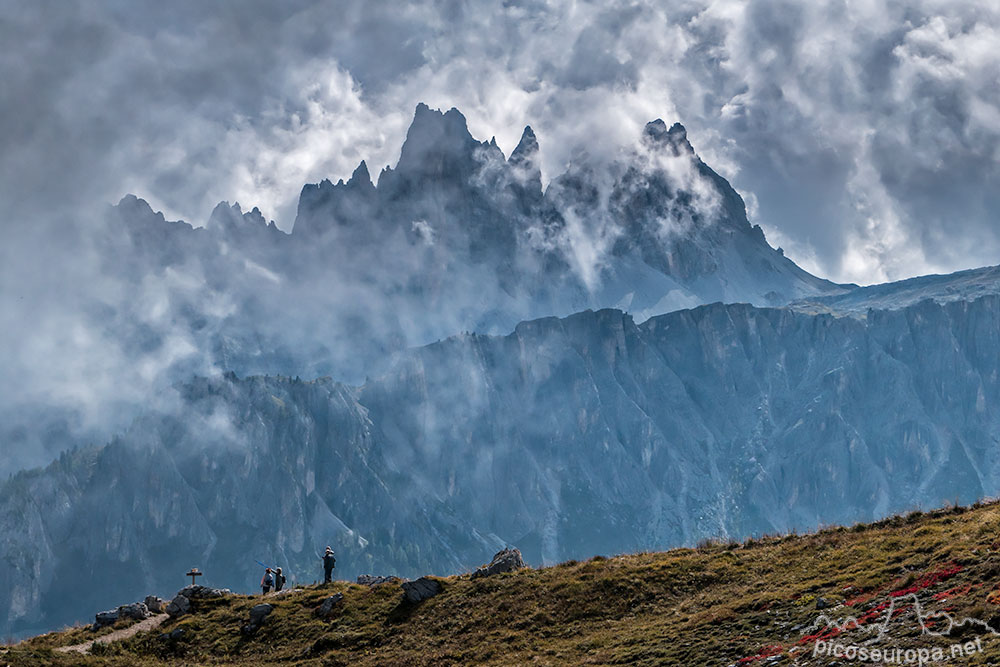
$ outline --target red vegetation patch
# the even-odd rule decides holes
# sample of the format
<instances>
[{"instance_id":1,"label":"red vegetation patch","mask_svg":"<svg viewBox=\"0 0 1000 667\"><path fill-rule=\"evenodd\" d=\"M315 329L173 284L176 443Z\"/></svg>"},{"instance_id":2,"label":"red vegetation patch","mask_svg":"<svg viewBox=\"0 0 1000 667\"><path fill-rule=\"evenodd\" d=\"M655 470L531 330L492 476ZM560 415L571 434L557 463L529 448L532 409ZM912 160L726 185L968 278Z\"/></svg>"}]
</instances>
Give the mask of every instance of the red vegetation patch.
<instances>
[{"instance_id":1,"label":"red vegetation patch","mask_svg":"<svg viewBox=\"0 0 1000 667\"><path fill-rule=\"evenodd\" d=\"M954 587L945 591L933 594L933 599L940 601L961 597L966 595L973 589L981 587L981 582L976 584L969 584L959 587Z\"/></svg>"},{"instance_id":2,"label":"red vegetation patch","mask_svg":"<svg viewBox=\"0 0 1000 667\"><path fill-rule=\"evenodd\" d=\"M910 586L889 593L889 597L899 597L920 592L949 578L963 569L962 566L953 563L949 563L936 571L926 574L915 583Z\"/></svg>"},{"instance_id":3,"label":"red vegetation patch","mask_svg":"<svg viewBox=\"0 0 1000 667\"><path fill-rule=\"evenodd\" d=\"M832 625L819 632L804 636L795 643L800 646L811 645L819 641L828 641L846 632L874 622L893 604L892 599L921 592L948 579L963 570L962 566L950 562L937 569L924 574L914 583L904 588L893 590L887 593L889 599L873 607L860 616L847 622L842 626ZM888 589L898 585L901 579L897 578L891 582L883 585L872 591L847 600L843 604L853 607L867 603ZM739 659L736 664L744 665L782 653L786 650L781 645L765 646L758 654ZM960 586L933 595L934 599L939 601L962 596L980 584ZM892 609L892 618L896 618L911 609L914 605L903 605ZM994 604L1000 604L1000 588L991 594ZM854 586L849 585L842 588L845 592L858 589ZM794 594L790 599L795 600L801 599L801 594Z\"/></svg>"},{"instance_id":4,"label":"red vegetation patch","mask_svg":"<svg viewBox=\"0 0 1000 667\"><path fill-rule=\"evenodd\" d=\"M764 646L759 653L755 655L742 658L735 664L748 664L755 661L778 655L784 652L784 647L780 645Z\"/></svg>"}]
</instances>

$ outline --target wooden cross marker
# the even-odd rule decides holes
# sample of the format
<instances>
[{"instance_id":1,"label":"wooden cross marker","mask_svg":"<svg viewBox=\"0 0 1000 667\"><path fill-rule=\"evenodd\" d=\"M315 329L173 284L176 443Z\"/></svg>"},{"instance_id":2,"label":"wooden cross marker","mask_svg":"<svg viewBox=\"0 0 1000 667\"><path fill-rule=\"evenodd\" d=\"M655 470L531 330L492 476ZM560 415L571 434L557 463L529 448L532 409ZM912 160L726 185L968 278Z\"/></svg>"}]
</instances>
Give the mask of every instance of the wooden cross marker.
<instances>
[{"instance_id":1,"label":"wooden cross marker","mask_svg":"<svg viewBox=\"0 0 1000 667\"><path fill-rule=\"evenodd\" d=\"M195 585L196 577L198 576L202 576L203 572L202 574L197 568L192 568L188 573L187 571L186 576L191 576L192 580L192 585Z\"/></svg>"}]
</instances>

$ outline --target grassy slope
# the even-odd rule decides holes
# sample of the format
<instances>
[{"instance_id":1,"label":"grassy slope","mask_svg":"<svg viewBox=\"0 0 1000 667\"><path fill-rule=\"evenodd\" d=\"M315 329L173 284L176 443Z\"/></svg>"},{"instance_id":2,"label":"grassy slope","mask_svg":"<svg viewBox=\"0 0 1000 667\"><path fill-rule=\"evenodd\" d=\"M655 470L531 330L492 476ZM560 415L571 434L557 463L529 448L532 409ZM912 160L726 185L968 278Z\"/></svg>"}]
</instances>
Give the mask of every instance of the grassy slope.
<instances>
[{"instance_id":1,"label":"grassy slope","mask_svg":"<svg viewBox=\"0 0 1000 667\"><path fill-rule=\"evenodd\" d=\"M921 635L907 591L916 594L926 611L948 609L956 617L975 617L1000 630L1000 504L990 504L894 518L873 525L831 529L808 535L591 560L472 581L466 576L443 578L445 592L415 607L401 603L401 588L393 584L370 588L341 582L270 600L277 608L254 638L245 640L238 632L258 598L240 596L197 604L196 612L151 633L99 648L100 656L57 656L50 647L82 642L89 630L49 634L23 642L0 659L12 665L292 664L296 665L589 664L689 665L772 664L769 655L784 654L779 664L830 665L831 657L813 657L810 625L817 619L816 598L822 597L838 606L825 611L836 617L868 615L873 623L845 632L838 641L856 644L872 637L867 630L884 616L885 603L895 600L902 609L882 647L946 646L980 636L984 652L948 664L1000 664L1000 638L968 624L944 639ZM345 596L331 620L321 621L311 613L320 601L336 590ZM157 636L177 627L187 628L187 637L173 643Z\"/></svg>"}]
</instances>

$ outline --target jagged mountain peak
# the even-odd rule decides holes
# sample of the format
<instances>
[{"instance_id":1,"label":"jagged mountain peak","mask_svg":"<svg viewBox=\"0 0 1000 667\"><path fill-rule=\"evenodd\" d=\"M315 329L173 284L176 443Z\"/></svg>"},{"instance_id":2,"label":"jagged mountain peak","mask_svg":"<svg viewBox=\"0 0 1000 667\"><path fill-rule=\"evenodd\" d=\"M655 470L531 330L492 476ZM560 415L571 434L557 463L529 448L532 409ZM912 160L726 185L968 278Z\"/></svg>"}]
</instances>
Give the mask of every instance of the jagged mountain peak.
<instances>
[{"instance_id":1,"label":"jagged mountain peak","mask_svg":"<svg viewBox=\"0 0 1000 667\"><path fill-rule=\"evenodd\" d=\"M355 169L346 185L368 189L375 189L365 160L362 160L356 169Z\"/></svg>"},{"instance_id":2,"label":"jagged mountain peak","mask_svg":"<svg viewBox=\"0 0 1000 667\"><path fill-rule=\"evenodd\" d=\"M525 126L520 140L508 159L508 163L513 169L514 177L525 194L534 199L540 199L542 195L541 170L538 163L539 145L531 126Z\"/></svg>"},{"instance_id":3,"label":"jagged mountain peak","mask_svg":"<svg viewBox=\"0 0 1000 667\"><path fill-rule=\"evenodd\" d=\"M138 224L155 227L163 229L169 227L182 227L187 230L192 229L191 225L181 220L167 220L162 211L155 211L146 200L130 193L122 197L119 202L111 207L118 217L122 221L130 228Z\"/></svg>"},{"instance_id":4,"label":"jagged mountain peak","mask_svg":"<svg viewBox=\"0 0 1000 667\"><path fill-rule=\"evenodd\" d=\"M137 217L144 218L150 216L157 216L161 219L165 218L161 212L155 212L147 201L133 194L129 193L122 197L115 207L121 213L127 215L134 215Z\"/></svg>"},{"instance_id":5,"label":"jagged mountain peak","mask_svg":"<svg viewBox=\"0 0 1000 667\"><path fill-rule=\"evenodd\" d=\"M258 207L254 206L251 210L244 212L238 201L230 205L228 201L222 201L214 207L205 226L209 230L225 233L233 231L240 231L250 229L271 229L275 231L279 231L273 221L268 221Z\"/></svg>"},{"instance_id":6,"label":"jagged mountain peak","mask_svg":"<svg viewBox=\"0 0 1000 667\"><path fill-rule=\"evenodd\" d=\"M686 129L681 123L676 122L668 128L662 119L657 119L646 124L643 133L643 141L647 146L656 147L670 147L675 155L686 154L695 155L694 149L688 139Z\"/></svg>"},{"instance_id":7,"label":"jagged mountain peak","mask_svg":"<svg viewBox=\"0 0 1000 667\"><path fill-rule=\"evenodd\" d=\"M453 107L445 112L430 109L425 103L419 103L416 109L413 120L408 130L395 171L423 171L429 160L437 162L445 158L461 158L469 156L478 143L469 132L466 119L463 114Z\"/></svg>"},{"instance_id":8,"label":"jagged mountain peak","mask_svg":"<svg viewBox=\"0 0 1000 667\"><path fill-rule=\"evenodd\" d=\"M225 200L219 202L215 207L211 213L206 224L206 229L220 230L224 230L237 224L238 219L243 217L243 213L242 208L238 202L231 204Z\"/></svg>"},{"instance_id":9,"label":"jagged mountain peak","mask_svg":"<svg viewBox=\"0 0 1000 667\"><path fill-rule=\"evenodd\" d=\"M232 204L230 204L228 200L222 200L214 208L210 217L218 215L222 215L230 213L235 213L242 216L242 209L238 201Z\"/></svg>"},{"instance_id":10,"label":"jagged mountain peak","mask_svg":"<svg viewBox=\"0 0 1000 667\"><path fill-rule=\"evenodd\" d=\"M243 219L252 224L264 226L268 226L268 222L264 217L258 206L254 206L251 210L243 215Z\"/></svg>"},{"instance_id":11,"label":"jagged mountain peak","mask_svg":"<svg viewBox=\"0 0 1000 667\"><path fill-rule=\"evenodd\" d=\"M524 129L518 144L510 155L509 161L514 164L519 164L528 161L534 160L539 151L539 144L535 134L529 124Z\"/></svg>"},{"instance_id":12,"label":"jagged mountain peak","mask_svg":"<svg viewBox=\"0 0 1000 667\"><path fill-rule=\"evenodd\" d=\"M427 249L427 237L412 230L432 230L439 249L448 246L451 262L480 264L487 257L496 262L550 267L558 289L570 294L575 307L621 305L643 317L682 305L720 300L772 304L836 288L806 273L772 249L748 221L742 199L728 183L699 159L682 124L657 119L647 123L638 139L642 145L625 164L617 160L609 170L602 167L604 157L575 152L563 173L553 173L549 188L542 190L539 140L530 124L524 127L519 142L506 160L495 140L480 141L470 133L466 119L457 109L437 110L422 103L417 106L396 166L382 170L375 186L368 186L367 168L360 166L348 183L304 187L294 230L311 239L323 238L352 248L351 254L385 253L385 239L395 233ZM581 266L572 225L578 224L596 237L615 238L610 257L595 261L600 268ZM531 282L504 270L504 293L514 295ZM690 160L692 169L671 170L659 162L657 156ZM595 288L608 293L595 298Z\"/></svg>"}]
</instances>

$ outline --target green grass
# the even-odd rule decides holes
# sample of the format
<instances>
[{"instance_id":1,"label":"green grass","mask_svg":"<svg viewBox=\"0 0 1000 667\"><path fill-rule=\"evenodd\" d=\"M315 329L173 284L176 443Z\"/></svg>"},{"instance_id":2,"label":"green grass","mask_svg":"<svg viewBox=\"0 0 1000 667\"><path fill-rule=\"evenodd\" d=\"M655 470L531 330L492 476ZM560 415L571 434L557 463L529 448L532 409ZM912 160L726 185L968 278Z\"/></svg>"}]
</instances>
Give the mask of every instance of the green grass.
<instances>
[{"instance_id":1,"label":"green grass","mask_svg":"<svg viewBox=\"0 0 1000 667\"><path fill-rule=\"evenodd\" d=\"M96 631L92 630L90 624L85 625L79 624L57 631L34 637L21 643L21 647L30 646L37 649L61 647L79 644L110 634L115 631L129 627L134 621L123 619L111 625L102 628Z\"/></svg>"},{"instance_id":2,"label":"green grass","mask_svg":"<svg viewBox=\"0 0 1000 667\"><path fill-rule=\"evenodd\" d=\"M913 587L925 611L948 609L955 618L974 617L1000 628L1000 504L986 504L897 517L869 525L827 529L814 534L765 538L742 543L707 542L695 548L594 559L472 581L468 576L441 578L445 592L416 606L405 604L398 584L388 584L371 588L345 583L310 588L270 602L276 607L259 633L247 639L239 632L258 596L196 602L194 613L131 639L96 648L90 657L52 654L51 647L76 643L95 636L86 629L73 629L28 640L0 658L12 665L357 665L584 665L760 665L771 652L787 656L780 664L829 665L834 658L812 655L814 643L803 639L820 613L859 617L891 599L890 593ZM921 635L912 608L896 618L884 645L903 648L943 646L980 637L984 652L946 664L1000 664L1000 638L965 626L946 639ZM343 592L344 599L330 620L317 619L312 610L333 592ZM858 644L871 636L860 628L846 631L838 640ZM178 626L188 630L176 643L158 638ZM816 608L819 597L835 606L821 612Z\"/></svg>"}]
</instances>

